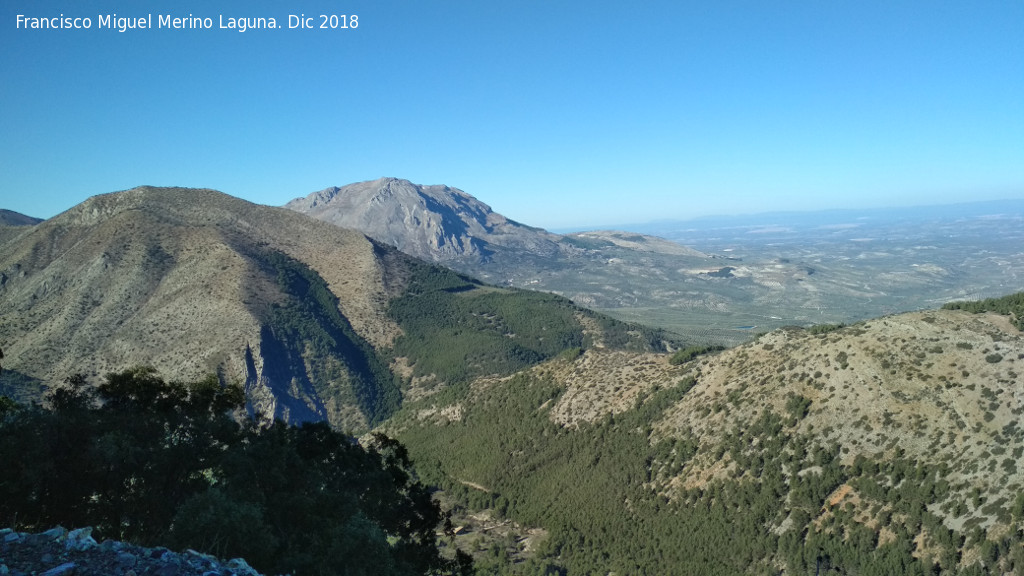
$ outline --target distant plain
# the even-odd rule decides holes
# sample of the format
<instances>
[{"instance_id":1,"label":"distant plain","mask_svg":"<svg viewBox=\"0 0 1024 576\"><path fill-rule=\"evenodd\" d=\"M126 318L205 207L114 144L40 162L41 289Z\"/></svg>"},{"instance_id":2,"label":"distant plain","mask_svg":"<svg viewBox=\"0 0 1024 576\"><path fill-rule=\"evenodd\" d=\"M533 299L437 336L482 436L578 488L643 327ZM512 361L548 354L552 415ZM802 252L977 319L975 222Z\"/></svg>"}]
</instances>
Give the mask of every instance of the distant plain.
<instances>
[{"instance_id":1,"label":"distant plain","mask_svg":"<svg viewBox=\"0 0 1024 576\"><path fill-rule=\"evenodd\" d=\"M671 269L674 259L663 260L659 255L617 250L606 264L620 273L590 275L549 269L538 274L529 287L556 291L615 317L670 329L693 341L739 344L756 334L787 325L849 323L883 315L936 307L948 301L992 297L1024 289L1024 202L1010 201L913 208L768 214L616 226L633 232L663 237L712 257L699 264L719 270L701 269L696 261L691 269Z\"/></svg>"}]
</instances>

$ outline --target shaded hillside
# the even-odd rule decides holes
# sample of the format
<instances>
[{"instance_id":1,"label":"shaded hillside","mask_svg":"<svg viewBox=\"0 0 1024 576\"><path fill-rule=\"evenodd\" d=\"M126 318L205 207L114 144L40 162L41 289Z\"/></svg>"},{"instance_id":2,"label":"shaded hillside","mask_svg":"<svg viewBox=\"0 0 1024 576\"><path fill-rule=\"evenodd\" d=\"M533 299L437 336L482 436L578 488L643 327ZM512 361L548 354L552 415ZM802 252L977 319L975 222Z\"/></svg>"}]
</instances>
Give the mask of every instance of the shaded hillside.
<instances>
[{"instance_id":1,"label":"shaded hillside","mask_svg":"<svg viewBox=\"0 0 1024 576\"><path fill-rule=\"evenodd\" d=\"M522 525L546 529L548 535L526 566L504 568L510 574L562 565L572 573L672 574L806 574L989 574L1024 569L1021 530L1024 526L1024 471L1018 468L1024 441L1018 422L1024 410L1019 365L1024 359L1024 336L1003 316L940 310L886 317L834 330L783 329L736 348L672 366L667 356L595 350L545 363L512 377L475 379L466 397L430 397L408 403L388 427L410 448L425 477L472 506L499 511Z\"/></svg>"},{"instance_id":2,"label":"shaded hillside","mask_svg":"<svg viewBox=\"0 0 1024 576\"><path fill-rule=\"evenodd\" d=\"M5 243L15 238L26 231L27 228L35 225L43 220L31 217L12 211L0 209L0 250ZM4 278L0 275L0 284Z\"/></svg>"},{"instance_id":3,"label":"shaded hillside","mask_svg":"<svg viewBox=\"0 0 1024 576\"><path fill-rule=\"evenodd\" d=\"M79 372L91 378L140 364L153 366L173 379L194 379L210 373L245 386L253 410L292 422L327 420L338 428L362 430L388 417L402 402L403 388L412 380L438 388L482 374L507 374L553 357L568 347L589 347L583 334L589 322L612 346L640 345L660 350L672 345L664 335L618 323L578 308L562 297L484 286L443 268L424 264L362 235L284 209L259 206L209 190L142 188L95 197L10 239L0 257L0 340L6 355L0 390L23 401L39 397L40 386Z\"/></svg>"},{"instance_id":4,"label":"shaded hillside","mask_svg":"<svg viewBox=\"0 0 1024 576\"><path fill-rule=\"evenodd\" d=\"M0 209L0 226L32 226L43 221L42 219L36 218L6 209Z\"/></svg>"},{"instance_id":5,"label":"shaded hillside","mask_svg":"<svg viewBox=\"0 0 1024 576\"><path fill-rule=\"evenodd\" d=\"M579 307L563 297L542 293L489 286L447 270L419 265L408 280L406 292L389 303L389 315L402 327L403 333L394 342L395 368L410 381L409 397L416 398L442 391L457 395L465 394L467 383L480 376L507 376L562 354L580 354L583 350L600 349L666 352L681 346L675 338L660 330L621 322Z\"/></svg>"},{"instance_id":6,"label":"shaded hillside","mask_svg":"<svg viewBox=\"0 0 1024 576\"><path fill-rule=\"evenodd\" d=\"M151 365L174 378L192 379L216 372L226 381L244 383L257 410L293 421L328 419L343 427L362 427L388 412L361 389L386 387L369 366L382 364L372 346L387 346L400 331L383 308L391 292L401 289L402 268L409 262L357 233L321 223L283 209L258 206L209 190L142 188L95 197L37 226L8 244L0 258L0 314L6 319L0 329L6 366L30 378L54 382L76 372L95 376L137 364ZM339 361L332 362L306 349L320 334Z\"/></svg>"}]
</instances>

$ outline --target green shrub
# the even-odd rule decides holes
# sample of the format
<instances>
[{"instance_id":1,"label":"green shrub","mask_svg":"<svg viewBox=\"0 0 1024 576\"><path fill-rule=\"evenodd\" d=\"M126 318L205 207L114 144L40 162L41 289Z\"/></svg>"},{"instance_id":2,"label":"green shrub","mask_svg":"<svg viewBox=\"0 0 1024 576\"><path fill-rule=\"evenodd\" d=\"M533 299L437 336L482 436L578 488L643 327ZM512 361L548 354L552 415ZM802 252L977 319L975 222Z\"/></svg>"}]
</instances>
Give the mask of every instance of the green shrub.
<instances>
[{"instance_id":1,"label":"green shrub","mask_svg":"<svg viewBox=\"0 0 1024 576\"><path fill-rule=\"evenodd\" d=\"M709 346L694 346L679 350L670 357L669 363L673 365L679 365L688 362L701 355L707 354L718 351L724 350L724 346L711 345Z\"/></svg>"},{"instance_id":2,"label":"green shrub","mask_svg":"<svg viewBox=\"0 0 1024 576\"><path fill-rule=\"evenodd\" d=\"M806 330L809 332L816 335L829 333L840 329L845 327L845 324L840 323L836 324L820 324L811 326Z\"/></svg>"}]
</instances>

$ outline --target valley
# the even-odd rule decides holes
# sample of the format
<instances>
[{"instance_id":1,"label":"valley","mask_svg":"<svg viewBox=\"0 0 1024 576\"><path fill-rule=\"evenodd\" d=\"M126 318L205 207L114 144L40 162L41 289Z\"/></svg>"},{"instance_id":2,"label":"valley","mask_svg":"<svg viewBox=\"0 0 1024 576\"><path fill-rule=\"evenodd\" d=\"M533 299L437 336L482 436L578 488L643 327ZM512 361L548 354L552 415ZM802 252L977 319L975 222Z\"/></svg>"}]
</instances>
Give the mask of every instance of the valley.
<instances>
[{"instance_id":1,"label":"valley","mask_svg":"<svg viewBox=\"0 0 1024 576\"><path fill-rule=\"evenodd\" d=\"M472 556L477 574L1024 574L1024 429L1022 304L1019 292L1024 230L1013 206L981 206L907 216L839 214L809 222L784 214L726 226L717 221L660 224L658 229L554 234L508 220L459 190L384 179L319 192L284 209L253 204L212 190L146 187L100 195L42 222L13 217L0 227L0 341L4 352L0 396L0 429L75 373L83 387L134 374L204 390L240 390L255 443L274 419L294 426L323 422L359 442L400 481L423 480L452 517L425 542L449 560ZM263 506L246 504L245 514L268 524ZM202 474L188 480L195 489L216 489ZM373 534L377 546L387 546L391 528Z\"/></svg>"},{"instance_id":2,"label":"valley","mask_svg":"<svg viewBox=\"0 0 1024 576\"><path fill-rule=\"evenodd\" d=\"M1024 336L1002 316L939 310L885 317L822 333L793 328L772 332L744 345L673 366L665 356L590 351L575 359L557 359L510 378L480 380L454 405L428 399L410 403L386 426L425 464L424 476L480 507L492 507L525 524L543 526L551 532L544 546L575 573L644 573L797 573L818 555L839 573L954 573L988 553L987 540L1017 542L1023 478L1017 467L1024 440L1016 424L1024 410L1019 391ZM1018 550L1012 544L1001 566L1019 565ZM648 558L655 570L639 569L636 558ZM489 487L487 493L465 487L470 483ZM789 550L795 536L806 546Z\"/></svg>"},{"instance_id":3,"label":"valley","mask_svg":"<svg viewBox=\"0 0 1024 576\"><path fill-rule=\"evenodd\" d=\"M1024 278L1024 202L1008 202L889 210L762 214L744 217L710 218L629 226L630 232L607 230L555 234L510 220L461 190L443 186L422 186L400 179L386 178L327 190L288 202L287 207L342 226L352 227L412 255L450 267L491 284L552 292L617 318L671 330L691 342L735 345L782 326L854 322L887 314L935 307L952 300L999 296L1019 289Z\"/></svg>"}]
</instances>

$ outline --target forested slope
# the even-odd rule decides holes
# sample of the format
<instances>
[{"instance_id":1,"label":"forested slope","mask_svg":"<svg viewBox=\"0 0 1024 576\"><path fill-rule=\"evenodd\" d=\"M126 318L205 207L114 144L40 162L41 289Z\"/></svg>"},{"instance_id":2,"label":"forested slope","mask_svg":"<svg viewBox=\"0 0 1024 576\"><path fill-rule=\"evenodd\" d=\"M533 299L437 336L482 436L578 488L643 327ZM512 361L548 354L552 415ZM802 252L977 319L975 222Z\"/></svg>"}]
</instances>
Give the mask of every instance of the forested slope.
<instances>
[{"instance_id":1,"label":"forested slope","mask_svg":"<svg viewBox=\"0 0 1024 576\"><path fill-rule=\"evenodd\" d=\"M501 567L506 573L529 574L564 568L570 574L809 574L973 574L1024 573L1024 480L1015 462L1024 451L1024 435L1015 423L1024 409L1016 366L1024 356L1024 337L1003 318L955 311L933 311L890 317L828 330L789 329L771 333L750 344L672 365L665 356L614 357L619 376L602 379L610 352L598 350L564 356L509 377L476 379L465 397L434 396L408 403L387 427L408 446L425 479L478 508L490 508L523 525L546 528L548 536L528 562ZM581 413L583 405L604 407Z\"/></svg>"}]
</instances>

